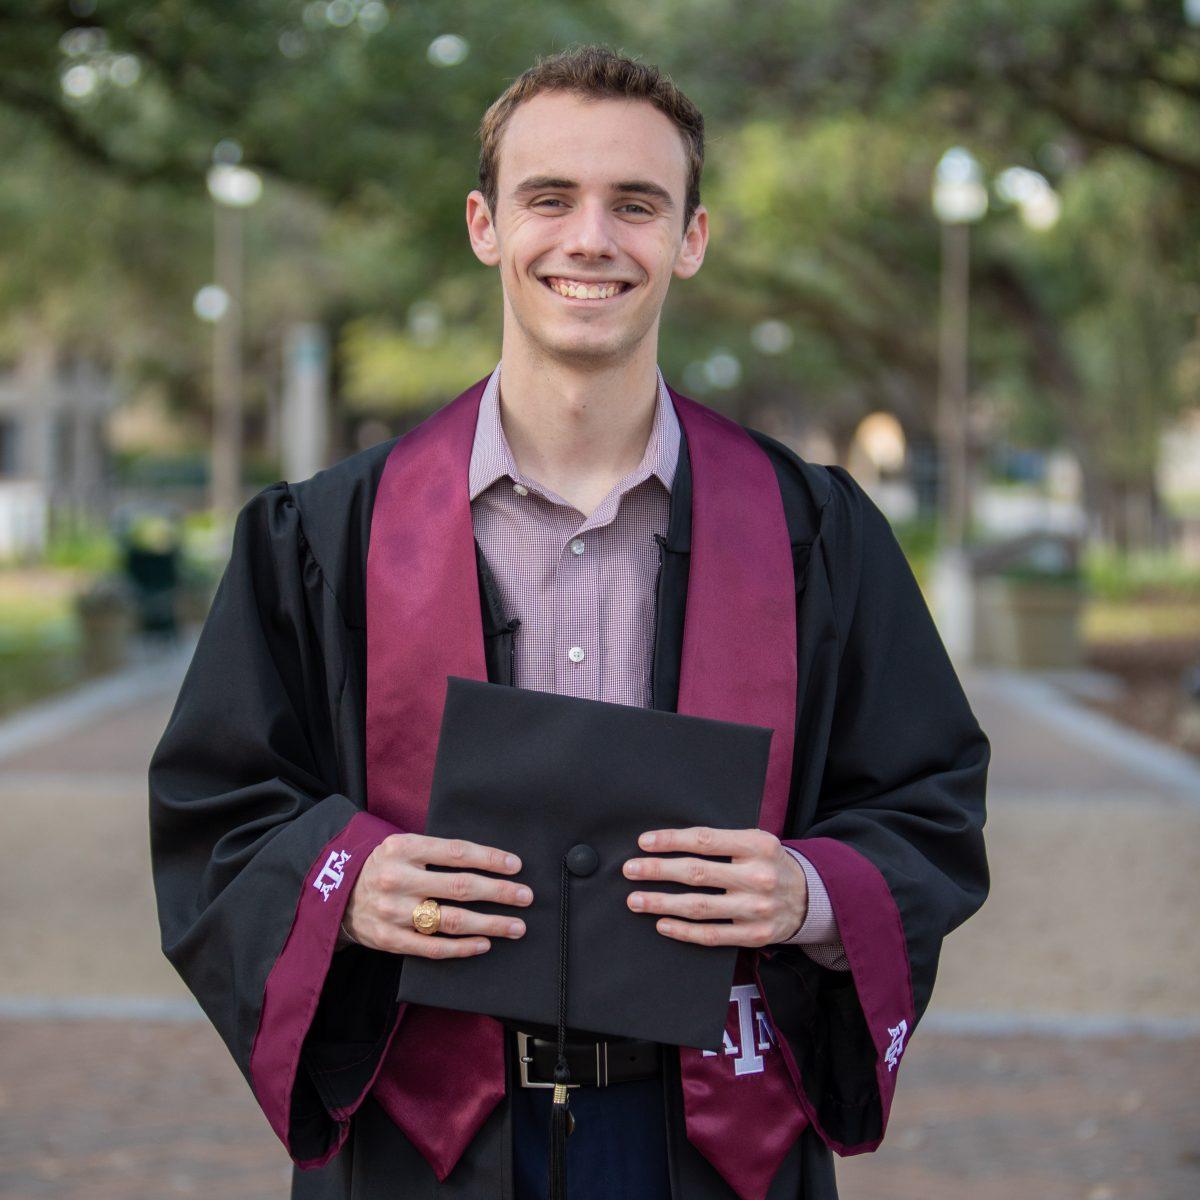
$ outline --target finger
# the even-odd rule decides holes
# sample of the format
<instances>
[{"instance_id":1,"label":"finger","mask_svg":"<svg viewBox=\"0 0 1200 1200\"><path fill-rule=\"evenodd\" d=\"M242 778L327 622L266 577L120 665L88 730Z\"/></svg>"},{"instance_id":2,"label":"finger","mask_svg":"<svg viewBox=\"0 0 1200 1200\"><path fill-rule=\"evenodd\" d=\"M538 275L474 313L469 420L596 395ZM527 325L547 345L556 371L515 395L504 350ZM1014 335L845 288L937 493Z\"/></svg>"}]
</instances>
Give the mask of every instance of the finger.
<instances>
[{"instance_id":1,"label":"finger","mask_svg":"<svg viewBox=\"0 0 1200 1200\"><path fill-rule=\"evenodd\" d=\"M637 891L628 895L627 904L631 911L676 916L695 921L714 920L738 920L745 922L769 920L774 914L776 906L770 897L735 893L706 894L686 893L679 894L654 891Z\"/></svg>"},{"instance_id":2,"label":"finger","mask_svg":"<svg viewBox=\"0 0 1200 1200\"><path fill-rule=\"evenodd\" d=\"M440 915L439 933L454 936L483 935L512 939L521 938L526 931L525 921L515 917L483 914L459 907L441 906Z\"/></svg>"},{"instance_id":3,"label":"finger","mask_svg":"<svg viewBox=\"0 0 1200 1200\"><path fill-rule=\"evenodd\" d=\"M362 945L392 953L433 959L467 957L485 953L491 948L488 938L476 935L459 937L420 934L412 928L390 923L372 920L363 923L361 929L356 929L355 935Z\"/></svg>"},{"instance_id":4,"label":"finger","mask_svg":"<svg viewBox=\"0 0 1200 1200\"><path fill-rule=\"evenodd\" d=\"M709 886L733 890L749 890L743 867L704 859L685 857L673 859L647 858L627 859L623 869L625 877L642 881L672 881L695 887Z\"/></svg>"},{"instance_id":5,"label":"finger","mask_svg":"<svg viewBox=\"0 0 1200 1200\"><path fill-rule=\"evenodd\" d=\"M441 934L424 935L408 930L399 930L397 937L397 953L436 960L469 957L485 953L492 947L489 940L475 936L463 937L445 936Z\"/></svg>"},{"instance_id":6,"label":"finger","mask_svg":"<svg viewBox=\"0 0 1200 1200\"><path fill-rule=\"evenodd\" d=\"M407 845L407 851L410 861L422 865L434 865L450 867L462 870L483 870L498 874L516 874L521 868L521 861L517 856L496 848L478 844L462 839L450 839L421 835L410 835Z\"/></svg>"},{"instance_id":7,"label":"finger","mask_svg":"<svg viewBox=\"0 0 1200 1200\"><path fill-rule=\"evenodd\" d=\"M758 829L728 830L702 826L679 829L663 829L647 831L639 837L638 844L644 851L653 849L656 853L675 852L740 857L761 855L767 857L772 853L777 839L765 831Z\"/></svg>"},{"instance_id":8,"label":"finger","mask_svg":"<svg viewBox=\"0 0 1200 1200\"><path fill-rule=\"evenodd\" d=\"M475 901L485 901L514 906L528 906L532 901L532 892L526 885L470 873L424 871L419 886L423 896L455 900L460 902Z\"/></svg>"},{"instance_id":9,"label":"finger","mask_svg":"<svg viewBox=\"0 0 1200 1200\"><path fill-rule=\"evenodd\" d=\"M696 923L677 919L663 918L655 924L659 933L676 940L707 946L726 946L759 947L769 944L771 939L770 927L760 923Z\"/></svg>"}]
</instances>

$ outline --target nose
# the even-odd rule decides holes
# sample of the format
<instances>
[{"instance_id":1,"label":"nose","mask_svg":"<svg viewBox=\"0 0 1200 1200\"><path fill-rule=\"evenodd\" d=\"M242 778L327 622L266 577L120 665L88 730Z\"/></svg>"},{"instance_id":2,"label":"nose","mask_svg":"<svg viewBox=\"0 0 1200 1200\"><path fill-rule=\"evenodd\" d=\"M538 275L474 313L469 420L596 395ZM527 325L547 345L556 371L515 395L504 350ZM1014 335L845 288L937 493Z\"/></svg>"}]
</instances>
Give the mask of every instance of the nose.
<instances>
[{"instance_id":1,"label":"nose","mask_svg":"<svg viewBox=\"0 0 1200 1200\"><path fill-rule=\"evenodd\" d=\"M617 250L613 234L613 223L616 219L603 201L582 201L575 210L566 217L563 250L568 254L586 259L611 259L615 257Z\"/></svg>"}]
</instances>

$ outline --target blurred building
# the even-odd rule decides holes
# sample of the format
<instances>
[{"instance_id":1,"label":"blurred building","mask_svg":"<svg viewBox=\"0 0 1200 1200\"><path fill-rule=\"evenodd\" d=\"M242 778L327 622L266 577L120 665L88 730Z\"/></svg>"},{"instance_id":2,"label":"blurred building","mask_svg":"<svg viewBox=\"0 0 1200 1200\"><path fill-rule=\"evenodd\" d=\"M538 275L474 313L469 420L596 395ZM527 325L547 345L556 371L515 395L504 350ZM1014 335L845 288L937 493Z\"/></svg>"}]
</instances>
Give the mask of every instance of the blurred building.
<instances>
[{"instance_id":1,"label":"blurred building","mask_svg":"<svg viewBox=\"0 0 1200 1200\"><path fill-rule=\"evenodd\" d=\"M52 513L103 513L110 506L106 425L116 402L116 390L111 373L91 360L77 356L45 340L28 342L14 363L0 367L0 560L35 556L44 548Z\"/></svg>"}]
</instances>

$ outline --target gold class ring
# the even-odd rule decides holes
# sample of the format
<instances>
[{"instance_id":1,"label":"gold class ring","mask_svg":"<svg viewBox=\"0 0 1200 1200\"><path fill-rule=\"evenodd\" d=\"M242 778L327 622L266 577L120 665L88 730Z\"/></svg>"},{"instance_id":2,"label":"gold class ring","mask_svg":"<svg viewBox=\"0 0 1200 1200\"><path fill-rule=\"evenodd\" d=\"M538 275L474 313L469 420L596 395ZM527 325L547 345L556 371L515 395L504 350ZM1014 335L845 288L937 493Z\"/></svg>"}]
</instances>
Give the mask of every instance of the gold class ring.
<instances>
[{"instance_id":1,"label":"gold class ring","mask_svg":"<svg viewBox=\"0 0 1200 1200\"><path fill-rule=\"evenodd\" d=\"M440 926L441 915L440 906L435 899L426 899L416 906L413 911L412 921L414 929L423 934L431 935L437 933Z\"/></svg>"}]
</instances>

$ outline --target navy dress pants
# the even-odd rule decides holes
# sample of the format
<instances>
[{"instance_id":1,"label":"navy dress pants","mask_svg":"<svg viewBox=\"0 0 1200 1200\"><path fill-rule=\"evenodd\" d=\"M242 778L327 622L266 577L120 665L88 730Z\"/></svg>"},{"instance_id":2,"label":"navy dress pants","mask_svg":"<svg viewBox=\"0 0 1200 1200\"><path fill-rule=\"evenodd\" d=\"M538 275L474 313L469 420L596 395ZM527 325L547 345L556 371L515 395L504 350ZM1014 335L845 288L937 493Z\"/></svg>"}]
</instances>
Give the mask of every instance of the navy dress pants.
<instances>
[{"instance_id":1,"label":"navy dress pants","mask_svg":"<svg viewBox=\"0 0 1200 1200\"><path fill-rule=\"evenodd\" d=\"M570 1200L671 1200L662 1076L599 1087L572 1088L569 1107L576 1120L575 1130L567 1139L567 1175ZM511 1093L515 1200L546 1200L552 1089L515 1087Z\"/></svg>"}]
</instances>

